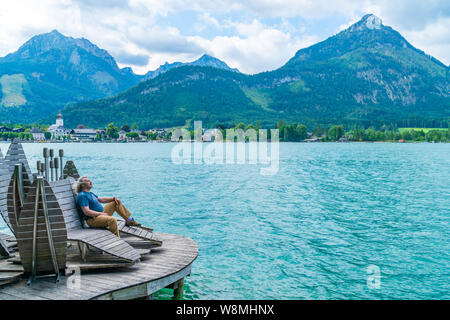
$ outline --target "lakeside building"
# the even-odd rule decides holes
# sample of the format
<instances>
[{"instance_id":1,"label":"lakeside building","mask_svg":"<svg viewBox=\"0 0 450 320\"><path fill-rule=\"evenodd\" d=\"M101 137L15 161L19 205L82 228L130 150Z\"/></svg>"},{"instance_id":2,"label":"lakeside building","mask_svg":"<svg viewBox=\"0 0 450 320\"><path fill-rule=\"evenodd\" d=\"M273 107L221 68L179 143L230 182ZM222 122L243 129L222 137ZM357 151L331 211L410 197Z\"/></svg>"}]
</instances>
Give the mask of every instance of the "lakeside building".
<instances>
[{"instance_id":1,"label":"lakeside building","mask_svg":"<svg viewBox=\"0 0 450 320\"><path fill-rule=\"evenodd\" d=\"M202 136L202 141L205 142L214 142L217 138L219 134L221 134L220 130L216 128L214 129L204 131L203 135Z\"/></svg>"},{"instance_id":2,"label":"lakeside building","mask_svg":"<svg viewBox=\"0 0 450 320\"><path fill-rule=\"evenodd\" d=\"M167 134L168 130L163 128L154 128L147 131L148 132L153 133L158 135L159 137L163 137Z\"/></svg>"},{"instance_id":3,"label":"lakeside building","mask_svg":"<svg viewBox=\"0 0 450 320\"><path fill-rule=\"evenodd\" d=\"M83 141L94 141L97 135L97 130L89 128L81 128L79 129L72 129L70 132L70 134L71 138L76 140Z\"/></svg>"},{"instance_id":4,"label":"lakeside building","mask_svg":"<svg viewBox=\"0 0 450 320\"><path fill-rule=\"evenodd\" d=\"M45 140L45 136L43 131L38 128L33 128L28 132L32 134L33 138L33 140L36 140L41 141Z\"/></svg>"},{"instance_id":5,"label":"lakeside building","mask_svg":"<svg viewBox=\"0 0 450 320\"><path fill-rule=\"evenodd\" d=\"M125 140L126 138L126 134L127 132L123 130L122 130L118 132L119 136L118 140Z\"/></svg>"},{"instance_id":6,"label":"lakeside building","mask_svg":"<svg viewBox=\"0 0 450 320\"><path fill-rule=\"evenodd\" d=\"M57 139L61 137L66 136L69 134L70 134L70 130L65 128L64 127L64 121L60 112L57 116L55 124L52 125L46 130L52 134L52 139Z\"/></svg>"}]
</instances>

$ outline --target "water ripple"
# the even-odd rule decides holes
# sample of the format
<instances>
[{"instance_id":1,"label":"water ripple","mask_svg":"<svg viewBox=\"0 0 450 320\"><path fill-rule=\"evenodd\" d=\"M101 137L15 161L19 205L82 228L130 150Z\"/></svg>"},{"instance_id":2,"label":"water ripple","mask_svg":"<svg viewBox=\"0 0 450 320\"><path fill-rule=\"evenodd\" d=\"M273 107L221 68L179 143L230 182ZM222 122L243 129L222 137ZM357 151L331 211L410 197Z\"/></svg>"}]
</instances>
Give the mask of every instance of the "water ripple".
<instances>
[{"instance_id":1,"label":"water ripple","mask_svg":"<svg viewBox=\"0 0 450 320\"><path fill-rule=\"evenodd\" d=\"M104 195L117 195L127 204L138 219L160 231L181 234L192 238L199 244L200 254L194 265L191 277L187 278L185 298L194 299L450 299L450 244L448 231L450 222L450 144L288 144L280 145L280 170L276 176L261 176L257 165L175 165L170 160L171 144L64 144L65 154L76 163L80 172L91 177L95 184L94 192ZM381 273L381 289L370 289L367 285L367 268L371 265L379 266ZM43 144L24 144L32 169L40 158ZM0 144L4 154L7 149L7 144ZM0 230L6 230L2 223Z\"/></svg>"}]
</instances>

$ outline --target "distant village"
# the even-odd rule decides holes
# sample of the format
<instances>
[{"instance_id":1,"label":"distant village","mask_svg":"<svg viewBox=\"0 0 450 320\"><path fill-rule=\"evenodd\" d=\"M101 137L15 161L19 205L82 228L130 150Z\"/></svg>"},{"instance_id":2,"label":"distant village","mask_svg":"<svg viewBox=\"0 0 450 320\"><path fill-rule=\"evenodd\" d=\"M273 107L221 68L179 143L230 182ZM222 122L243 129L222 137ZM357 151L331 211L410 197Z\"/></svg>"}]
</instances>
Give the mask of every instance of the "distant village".
<instances>
[{"instance_id":1,"label":"distant village","mask_svg":"<svg viewBox=\"0 0 450 320\"><path fill-rule=\"evenodd\" d=\"M9 140L16 137L22 140L31 140L37 142L83 142L106 141L129 142L161 141L161 142L170 140L169 130L165 128L155 128L147 130L141 130L125 125L120 128L110 125L103 129L96 129L88 128L83 125L79 125L76 129L65 128L62 114L58 114L54 125L49 126L46 130L36 127L30 129L20 128L9 128L6 126L0 126L0 140Z\"/></svg>"},{"instance_id":2,"label":"distant village","mask_svg":"<svg viewBox=\"0 0 450 320\"><path fill-rule=\"evenodd\" d=\"M154 128L146 130L139 130L136 125L124 125L119 128L111 124L102 129L96 129L88 128L83 125L78 125L76 129L65 128L64 123L63 114L59 113L54 124L45 129L34 127L27 129L21 127L11 128L4 125L0 125L0 141L6 141L17 138L23 141L44 142L167 142L171 141L171 128ZM216 140L217 136L220 132L217 128L205 132L204 128L202 138L203 142L212 142Z\"/></svg>"},{"instance_id":3,"label":"distant village","mask_svg":"<svg viewBox=\"0 0 450 320\"><path fill-rule=\"evenodd\" d=\"M0 125L0 141L9 141L13 139L32 142L171 142L173 128L154 128L146 130L139 129L135 123L131 127L126 123L119 128L112 123L102 129L92 129L80 124L75 129L65 128L62 114L58 114L55 123L49 127L45 126L35 127L31 125L9 128L6 124ZM450 128L391 128L384 126L376 131L373 127L366 129L356 128L345 131L343 125L334 125L329 128L316 127L312 133L307 131L306 126L299 124L286 125L282 120L274 126L279 132L279 142L286 142L401 142L450 142ZM208 130L202 129L201 140L205 142L224 141L226 138L225 129L222 127ZM248 124L240 123L231 129L241 129L245 131L249 129L258 129L259 125ZM189 130L191 139L185 141L194 141L194 130Z\"/></svg>"}]
</instances>

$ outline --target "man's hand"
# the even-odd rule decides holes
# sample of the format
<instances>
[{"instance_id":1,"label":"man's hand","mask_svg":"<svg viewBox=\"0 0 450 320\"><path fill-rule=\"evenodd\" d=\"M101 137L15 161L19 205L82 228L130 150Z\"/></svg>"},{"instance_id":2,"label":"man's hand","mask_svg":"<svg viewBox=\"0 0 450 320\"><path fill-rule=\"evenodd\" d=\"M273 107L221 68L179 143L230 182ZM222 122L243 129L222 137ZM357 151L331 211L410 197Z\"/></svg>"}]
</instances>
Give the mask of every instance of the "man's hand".
<instances>
[{"instance_id":1,"label":"man's hand","mask_svg":"<svg viewBox=\"0 0 450 320\"><path fill-rule=\"evenodd\" d=\"M121 204L120 198L119 200L117 197L114 197L114 200L119 207Z\"/></svg>"}]
</instances>

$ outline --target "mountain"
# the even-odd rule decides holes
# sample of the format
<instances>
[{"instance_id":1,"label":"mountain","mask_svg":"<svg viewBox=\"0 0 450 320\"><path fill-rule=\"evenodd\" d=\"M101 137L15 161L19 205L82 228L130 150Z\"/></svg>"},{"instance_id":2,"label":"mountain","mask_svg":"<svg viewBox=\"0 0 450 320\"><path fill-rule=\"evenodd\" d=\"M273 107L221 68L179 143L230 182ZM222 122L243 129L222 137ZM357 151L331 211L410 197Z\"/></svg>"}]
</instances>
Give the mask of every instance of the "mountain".
<instances>
[{"instance_id":1,"label":"mountain","mask_svg":"<svg viewBox=\"0 0 450 320\"><path fill-rule=\"evenodd\" d=\"M27 120L31 121L41 118L43 113L54 112L70 103L110 96L125 90L138 83L143 77L134 74L130 68L120 69L112 56L106 51L98 47L85 39L75 39L71 37L67 37L55 30L49 33L34 36L24 44L15 52L0 59L0 119L7 119L14 122Z\"/></svg>"},{"instance_id":2,"label":"mountain","mask_svg":"<svg viewBox=\"0 0 450 320\"><path fill-rule=\"evenodd\" d=\"M303 123L308 125L342 123L346 124L371 125L390 123L417 125L423 124L436 125L434 121L448 121L450 117L450 76L449 67L414 47L396 31L382 23L375 15L366 15L358 22L341 32L321 42L299 51L283 66L277 70L251 75L247 75L222 69L199 67L191 65L179 65L114 97L70 106L63 111L67 123L74 126L80 123L92 126L103 126L113 121L117 124L136 122L140 127L167 127L188 124L195 120L202 120L205 125L248 123L259 120L262 125L271 126L277 121L281 120Z\"/></svg>"},{"instance_id":3,"label":"mountain","mask_svg":"<svg viewBox=\"0 0 450 320\"><path fill-rule=\"evenodd\" d=\"M172 69L177 67L184 66L193 66L210 67L237 72L240 70L234 68L230 68L226 63L214 57L204 54L198 59L194 61L186 63L178 62L170 63L166 62L166 63L155 70L154 71L150 71L145 75L144 80L152 79L159 75Z\"/></svg>"},{"instance_id":4,"label":"mountain","mask_svg":"<svg viewBox=\"0 0 450 320\"><path fill-rule=\"evenodd\" d=\"M35 36L22 45L17 51L0 59L0 122L7 120L14 122L30 122L42 119L42 114L52 114L70 104L114 95L132 87L144 79L150 79L175 67L189 65L212 67L239 72L230 68L223 62L206 54L192 62L186 63L176 62L171 64L167 63L156 70L148 73L144 76L134 74L131 68L119 68L115 60L107 51L100 48L86 39L78 39L62 35L56 29L51 32Z\"/></svg>"},{"instance_id":5,"label":"mountain","mask_svg":"<svg viewBox=\"0 0 450 320\"><path fill-rule=\"evenodd\" d=\"M101 127L111 122L118 124L132 123L136 122L140 128L167 127L184 125L192 120L203 120L209 123L232 123L236 121L248 122L248 119L256 119L264 115L264 110L249 99L241 88L240 83L246 81L247 76L243 74L210 67L182 66L163 73L155 78L141 83L125 92L113 97L69 106L62 111L66 126L73 127L83 123L92 127Z\"/></svg>"},{"instance_id":6,"label":"mountain","mask_svg":"<svg viewBox=\"0 0 450 320\"><path fill-rule=\"evenodd\" d=\"M416 118L422 119L439 118L449 119L450 113L450 71L448 67L434 58L415 48L395 30L382 24L382 20L373 15L366 15L360 21L334 36L310 47L300 50L281 68L269 73L263 73L256 76L260 91L269 94L273 102L269 107L297 117L327 120L339 119L348 120L371 121L376 120L387 121Z\"/></svg>"}]
</instances>

